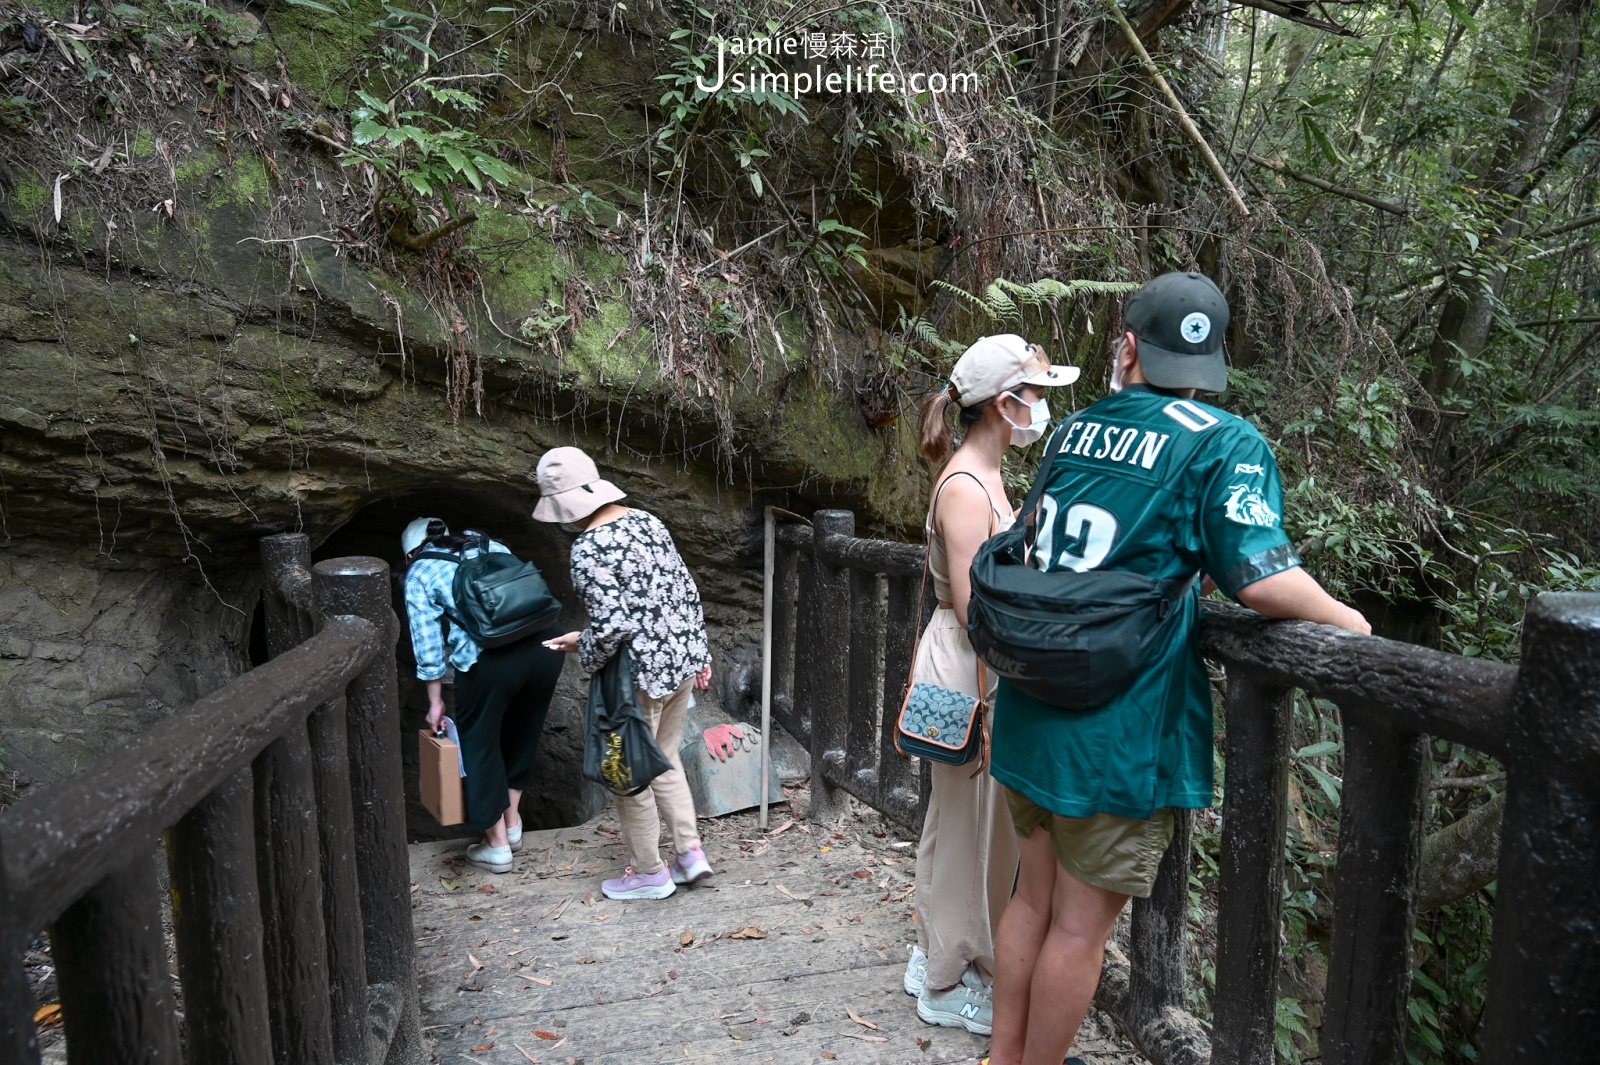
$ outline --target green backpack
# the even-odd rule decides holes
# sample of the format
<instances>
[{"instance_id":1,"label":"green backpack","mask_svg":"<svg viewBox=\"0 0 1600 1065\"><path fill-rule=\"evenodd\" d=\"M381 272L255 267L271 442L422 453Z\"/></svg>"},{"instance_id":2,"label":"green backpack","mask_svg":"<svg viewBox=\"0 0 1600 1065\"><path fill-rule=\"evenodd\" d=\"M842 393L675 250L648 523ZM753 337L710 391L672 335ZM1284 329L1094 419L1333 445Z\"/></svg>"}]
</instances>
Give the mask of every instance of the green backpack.
<instances>
[{"instance_id":1,"label":"green backpack","mask_svg":"<svg viewBox=\"0 0 1600 1065\"><path fill-rule=\"evenodd\" d=\"M562 605L552 594L538 567L507 552L488 551L489 538L481 536L478 554L468 559L442 549L418 552L416 558L435 558L458 565L452 589L455 608L446 615L484 648L494 648L526 638L544 630L559 617Z\"/></svg>"}]
</instances>

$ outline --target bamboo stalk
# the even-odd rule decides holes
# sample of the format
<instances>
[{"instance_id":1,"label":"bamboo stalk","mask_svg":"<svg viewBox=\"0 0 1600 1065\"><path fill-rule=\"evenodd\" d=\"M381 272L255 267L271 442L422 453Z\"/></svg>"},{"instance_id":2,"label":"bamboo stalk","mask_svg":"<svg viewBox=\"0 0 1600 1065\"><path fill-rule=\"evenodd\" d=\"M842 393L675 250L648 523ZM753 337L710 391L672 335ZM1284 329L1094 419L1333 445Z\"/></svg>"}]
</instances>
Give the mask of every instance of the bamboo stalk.
<instances>
[{"instance_id":1,"label":"bamboo stalk","mask_svg":"<svg viewBox=\"0 0 1600 1065\"><path fill-rule=\"evenodd\" d=\"M1244 218L1250 218L1250 212L1241 195L1174 92L1161 74L1133 27L1116 4L1116 0L1108 0L1107 5L1112 18L1117 22L1141 62L1143 68L1176 113L1182 130L1195 145L1212 173L1224 188L1237 212Z\"/></svg>"}]
</instances>

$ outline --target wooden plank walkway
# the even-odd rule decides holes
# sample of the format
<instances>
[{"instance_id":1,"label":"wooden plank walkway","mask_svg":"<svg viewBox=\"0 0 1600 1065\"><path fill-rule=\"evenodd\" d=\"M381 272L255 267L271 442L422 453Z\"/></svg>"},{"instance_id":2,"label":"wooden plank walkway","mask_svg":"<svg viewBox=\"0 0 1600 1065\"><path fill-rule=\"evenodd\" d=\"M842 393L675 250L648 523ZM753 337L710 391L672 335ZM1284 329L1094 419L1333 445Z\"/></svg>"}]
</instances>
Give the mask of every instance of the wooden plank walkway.
<instances>
[{"instance_id":1,"label":"wooden plank walkway","mask_svg":"<svg viewBox=\"0 0 1600 1065\"><path fill-rule=\"evenodd\" d=\"M463 841L417 844L410 849L424 1024L442 1065L553 1063L584 1065L643 1062L732 1061L779 1065L905 1063L976 1065L989 1041L961 1030L923 1025L900 985L912 932L913 848L881 822L861 820L827 826L790 818L782 805L771 812L775 833L762 839L753 813L700 822L714 877L661 902L616 902L600 894L600 879L617 874L624 862L614 817L608 814L579 827L528 834L512 874L486 874L460 862ZM1098 1011L1086 1021L1076 1052L1092 1065L1144 1065Z\"/></svg>"}]
</instances>

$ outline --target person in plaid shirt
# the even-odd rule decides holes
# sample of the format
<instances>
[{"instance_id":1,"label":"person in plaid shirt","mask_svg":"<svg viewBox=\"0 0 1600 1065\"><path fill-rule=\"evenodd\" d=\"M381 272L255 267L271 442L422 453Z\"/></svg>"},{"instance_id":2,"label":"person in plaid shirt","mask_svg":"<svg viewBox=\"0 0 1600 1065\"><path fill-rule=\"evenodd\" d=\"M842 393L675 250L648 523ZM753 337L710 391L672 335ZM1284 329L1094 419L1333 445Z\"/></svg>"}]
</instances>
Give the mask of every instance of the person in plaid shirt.
<instances>
[{"instance_id":1,"label":"person in plaid shirt","mask_svg":"<svg viewBox=\"0 0 1600 1065\"><path fill-rule=\"evenodd\" d=\"M507 552L506 546L475 533L453 536L440 518L417 518L401 534L407 565L404 594L418 678L428 687L428 728L437 731L445 714L443 685L447 672L454 670L454 721L466 770L464 789L466 824L486 834L483 841L467 847L466 862L496 873L511 871L513 853L521 848L520 798L531 779L537 748L564 656L547 649L543 642L560 634L559 618L543 633L494 648L482 648L460 625L446 624L455 607L453 590L458 564L445 558L417 557L428 551L441 551L466 559L482 551Z\"/></svg>"}]
</instances>

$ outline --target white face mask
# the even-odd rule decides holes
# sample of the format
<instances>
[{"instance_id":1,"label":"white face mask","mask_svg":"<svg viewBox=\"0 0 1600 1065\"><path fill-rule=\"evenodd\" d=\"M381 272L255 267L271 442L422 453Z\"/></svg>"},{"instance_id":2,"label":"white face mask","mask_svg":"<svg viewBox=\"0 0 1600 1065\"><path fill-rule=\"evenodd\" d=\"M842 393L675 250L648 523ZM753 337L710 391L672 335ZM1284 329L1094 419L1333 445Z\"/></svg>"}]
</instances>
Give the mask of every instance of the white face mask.
<instances>
[{"instance_id":1,"label":"white face mask","mask_svg":"<svg viewBox=\"0 0 1600 1065\"><path fill-rule=\"evenodd\" d=\"M1032 419L1026 427L1019 426L1001 411L1001 415L1011 427L1010 442L1012 446L1025 447L1035 442L1043 436L1048 426L1050 414L1046 400L1042 398L1028 405ZM1009 392L1004 394L1021 403L1026 403L1021 396Z\"/></svg>"},{"instance_id":2,"label":"white face mask","mask_svg":"<svg viewBox=\"0 0 1600 1065\"><path fill-rule=\"evenodd\" d=\"M1112 369L1111 378L1108 386L1111 393L1116 393L1121 391L1123 387L1123 365L1120 355L1115 361Z\"/></svg>"}]
</instances>

